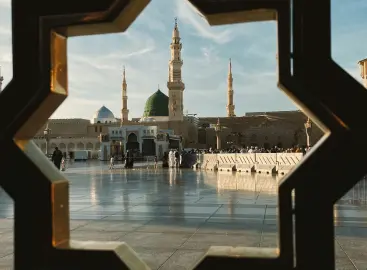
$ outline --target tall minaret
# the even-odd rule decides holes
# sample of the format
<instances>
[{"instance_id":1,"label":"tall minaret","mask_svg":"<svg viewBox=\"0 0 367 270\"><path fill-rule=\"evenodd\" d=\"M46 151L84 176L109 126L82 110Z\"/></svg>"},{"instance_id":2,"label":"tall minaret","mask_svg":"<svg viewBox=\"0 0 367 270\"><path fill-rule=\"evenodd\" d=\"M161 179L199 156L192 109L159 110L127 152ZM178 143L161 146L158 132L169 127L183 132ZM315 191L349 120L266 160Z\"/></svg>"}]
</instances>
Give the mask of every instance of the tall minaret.
<instances>
[{"instance_id":1,"label":"tall minaret","mask_svg":"<svg viewBox=\"0 0 367 270\"><path fill-rule=\"evenodd\" d=\"M0 68L0 93L2 90L2 84L4 79L1 72L1 65Z\"/></svg>"},{"instance_id":2,"label":"tall minaret","mask_svg":"<svg viewBox=\"0 0 367 270\"><path fill-rule=\"evenodd\" d=\"M233 81L232 70L231 59L229 59L229 65L228 80L227 85L228 83L227 96L227 107L226 105L227 111L227 117L234 117L236 116L234 111L235 107L235 106L233 102L233 96L234 92L233 89Z\"/></svg>"},{"instance_id":3,"label":"tall minaret","mask_svg":"<svg viewBox=\"0 0 367 270\"><path fill-rule=\"evenodd\" d=\"M175 18L175 23L173 32L172 37L172 41L170 45L171 54L171 58L169 62L169 75L167 85L168 90L169 94L169 121L183 121L183 92L185 88L185 85L182 81L182 76L181 71L183 63L181 56L182 43L180 41L180 37L177 22L177 18Z\"/></svg>"},{"instance_id":4,"label":"tall minaret","mask_svg":"<svg viewBox=\"0 0 367 270\"><path fill-rule=\"evenodd\" d=\"M123 75L122 92L122 102L121 119L121 126L124 123L128 122L128 115L129 111L127 108L127 87L125 71L125 67L124 65L123 71Z\"/></svg>"}]
</instances>

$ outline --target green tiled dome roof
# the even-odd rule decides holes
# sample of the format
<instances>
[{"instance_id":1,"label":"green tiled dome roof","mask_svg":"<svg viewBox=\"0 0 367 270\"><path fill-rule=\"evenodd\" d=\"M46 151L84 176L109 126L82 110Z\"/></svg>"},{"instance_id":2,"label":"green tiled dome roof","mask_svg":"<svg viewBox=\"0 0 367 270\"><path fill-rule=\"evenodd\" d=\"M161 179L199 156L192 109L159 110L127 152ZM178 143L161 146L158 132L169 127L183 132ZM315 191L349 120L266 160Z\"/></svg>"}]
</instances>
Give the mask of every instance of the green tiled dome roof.
<instances>
[{"instance_id":1,"label":"green tiled dome roof","mask_svg":"<svg viewBox=\"0 0 367 270\"><path fill-rule=\"evenodd\" d=\"M145 105L143 117L165 116L168 116L169 114L168 108L169 100L168 96L163 93L158 89L155 93L148 98Z\"/></svg>"}]
</instances>

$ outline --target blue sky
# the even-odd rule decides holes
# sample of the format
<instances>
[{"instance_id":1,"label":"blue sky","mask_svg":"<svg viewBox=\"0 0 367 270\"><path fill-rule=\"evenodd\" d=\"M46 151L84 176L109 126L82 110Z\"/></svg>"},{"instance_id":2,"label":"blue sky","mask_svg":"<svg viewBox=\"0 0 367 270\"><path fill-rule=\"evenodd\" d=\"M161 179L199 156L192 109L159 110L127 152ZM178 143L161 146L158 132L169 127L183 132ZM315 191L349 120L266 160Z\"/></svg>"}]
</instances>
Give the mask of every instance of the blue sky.
<instances>
[{"instance_id":1,"label":"blue sky","mask_svg":"<svg viewBox=\"0 0 367 270\"><path fill-rule=\"evenodd\" d=\"M195 12L185 0L153 0L127 31L121 34L93 36L69 39L69 97L54 114L52 118L71 118L75 117L90 118L97 109L103 105L111 109L118 118L121 105L121 90L122 68L125 64L128 87L128 104L130 111L130 117L140 117L143 111L145 100L160 87L163 92L167 93L166 83L168 75L168 62L170 55L169 47L174 23L174 17L178 17L179 28L183 44L182 57L184 61L182 74L186 87L184 94L184 108L190 113L196 113L200 116L225 116L228 59L232 57L236 112L238 116L253 111L291 110L296 108L291 102L276 86L276 22L242 24L216 27L210 27L206 21ZM333 58L360 82L357 61L367 57L367 43L366 26L367 0L332 0L333 10ZM12 73L10 18L10 0L0 0L0 63L6 84L11 79Z\"/></svg>"}]
</instances>

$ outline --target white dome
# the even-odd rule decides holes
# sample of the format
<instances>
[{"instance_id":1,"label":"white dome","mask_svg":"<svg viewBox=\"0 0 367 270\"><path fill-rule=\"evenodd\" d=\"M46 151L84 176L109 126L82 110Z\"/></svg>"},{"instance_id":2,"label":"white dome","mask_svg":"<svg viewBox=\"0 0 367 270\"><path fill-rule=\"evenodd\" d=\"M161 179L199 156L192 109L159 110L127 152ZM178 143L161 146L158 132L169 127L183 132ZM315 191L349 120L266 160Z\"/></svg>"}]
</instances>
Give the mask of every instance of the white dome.
<instances>
[{"instance_id":1,"label":"white dome","mask_svg":"<svg viewBox=\"0 0 367 270\"><path fill-rule=\"evenodd\" d=\"M104 106L103 105L100 109L95 112L91 120L92 124L99 123L115 123L116 121L114 114L108 108Z\"/></svg>"}]
</instances>

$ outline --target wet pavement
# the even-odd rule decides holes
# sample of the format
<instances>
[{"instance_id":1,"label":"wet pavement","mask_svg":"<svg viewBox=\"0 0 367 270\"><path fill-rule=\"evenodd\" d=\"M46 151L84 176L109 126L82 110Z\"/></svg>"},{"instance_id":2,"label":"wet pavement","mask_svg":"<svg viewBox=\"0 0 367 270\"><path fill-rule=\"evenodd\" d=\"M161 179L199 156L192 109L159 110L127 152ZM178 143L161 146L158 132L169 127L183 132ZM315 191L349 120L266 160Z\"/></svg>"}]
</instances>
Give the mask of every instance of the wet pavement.
<instances>
[{"instance_id":1,"label":"wet pavement","mask_svg":"<svg viewBox=\"0 0 367 270\"><path fill-rule=\"evenodd\" d=\"M211 245L225 246L277 247L277 189L279 178L265 175L219 172L209 172L188 170L164 169L154 170L152 164L138 164L138 168L133 170L124 170L120 163L111 172L104 162L72 163L65 173L70 180L70 197L71 235L75 240L125 241L143 258L152 269L190 269ZM367 269L367 222L366 181L362 181L335 206L336 234L336 257L337 269ZM0 269L11 269L13 256L12 240L13 210L12 201L4 192L0 190Z\"/></svg>"}]
</instances>

